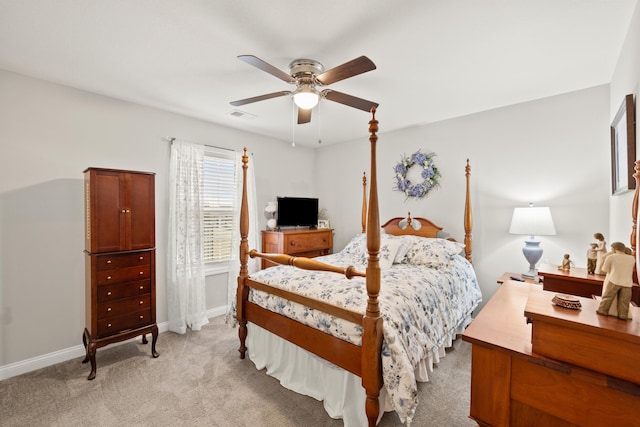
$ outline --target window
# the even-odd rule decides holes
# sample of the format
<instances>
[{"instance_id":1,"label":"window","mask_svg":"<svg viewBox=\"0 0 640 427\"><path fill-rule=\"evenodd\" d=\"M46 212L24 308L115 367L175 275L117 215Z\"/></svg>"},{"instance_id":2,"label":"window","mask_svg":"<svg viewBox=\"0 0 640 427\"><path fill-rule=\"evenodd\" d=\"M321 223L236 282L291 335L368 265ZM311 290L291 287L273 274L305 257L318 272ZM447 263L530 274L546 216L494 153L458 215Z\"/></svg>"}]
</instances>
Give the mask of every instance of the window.
<instances>
[{"instance_id":1,"label":"window","mask_svg":"<svg viewBox=\"0 0 640 427\"><path fill-rule=\"evenodd\" d=\"M232 253L233 221L236 196L235 171L235 157L234 152L206 147L204 162L203 217L204 234L203 245L205 263L216 263L229 261Z\"/></svg>"}]
</instances>

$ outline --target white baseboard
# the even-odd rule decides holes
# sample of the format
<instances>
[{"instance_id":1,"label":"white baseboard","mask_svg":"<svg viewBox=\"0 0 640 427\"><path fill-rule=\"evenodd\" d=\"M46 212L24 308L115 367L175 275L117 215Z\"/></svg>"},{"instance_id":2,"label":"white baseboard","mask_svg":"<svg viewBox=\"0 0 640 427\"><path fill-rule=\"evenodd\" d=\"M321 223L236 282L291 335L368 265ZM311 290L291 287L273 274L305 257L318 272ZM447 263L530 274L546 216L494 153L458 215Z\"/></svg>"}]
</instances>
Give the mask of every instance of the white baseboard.
<instances>
[{"instance_id":1,"label":"white baseboard","mask_svg":"<svg viewBox=\"0 0 640 427\"><path fill-rule=\"evenodd\" d=\"M85 356L85 349L83 344L79 345L38 356L21 361L2 366L0 366L0 380L6 379L73 359ZM222 306L211 309L207 311L207 317L211 319L218 316L226 314L227 306ZM157 324L159 333L168 332L168 322L163 322ZM137 337L117 343L112 345L120 345L137 339Z\"/></svg>"}]
</instances>

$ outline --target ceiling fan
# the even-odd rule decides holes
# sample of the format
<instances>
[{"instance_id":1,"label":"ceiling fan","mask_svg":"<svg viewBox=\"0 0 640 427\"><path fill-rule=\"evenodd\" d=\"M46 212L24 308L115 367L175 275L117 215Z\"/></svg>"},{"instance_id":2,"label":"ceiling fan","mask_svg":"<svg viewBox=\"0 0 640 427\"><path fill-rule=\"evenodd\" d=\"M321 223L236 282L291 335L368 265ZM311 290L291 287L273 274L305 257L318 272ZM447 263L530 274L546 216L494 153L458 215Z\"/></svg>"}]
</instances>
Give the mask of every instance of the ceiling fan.
<instances>
[{"instance_id":1,"label":"ceiling fan","mask_svg":"<svg viewBox=\"0 0 640 427\"><path fill-rule=\"evenodd\" d=\"M238 59L264 71L290 84L296 85L296 89L292 91L280 91L240 100L231 102L232 106L239 106L251 103L288 95L292 96L294 102L298 108L298 125L310 122L312 108L316 106L321 98L339 103L368 112L374 107L378 107L377 103L340 92L328 88L320 91L316 87L324 86L376 69L375 65L367 56L362 56L325 71L323 66L320 62L310 59L295 59L289 65L289 74L252 55L239 55Z\"/></svg>"}]
</instances>

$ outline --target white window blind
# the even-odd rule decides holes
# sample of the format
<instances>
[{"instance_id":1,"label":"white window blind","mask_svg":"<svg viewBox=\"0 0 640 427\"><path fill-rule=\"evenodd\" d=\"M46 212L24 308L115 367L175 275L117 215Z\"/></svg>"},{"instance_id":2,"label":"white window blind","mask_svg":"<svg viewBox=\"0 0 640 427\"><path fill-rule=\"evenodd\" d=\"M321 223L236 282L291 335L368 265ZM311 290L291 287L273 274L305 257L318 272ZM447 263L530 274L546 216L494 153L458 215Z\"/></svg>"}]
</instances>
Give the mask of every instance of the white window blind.
<instances>
[{"instance_id":1,"label":"white window blind","mask_svg":"<svg viewBox=\"0 0 640 427\"><path fill-rule=\"evenodd\" d=\"M233 231L233 212L236 195L234 153L206 148L204 161L203 202L204 242L204 259L205 263L225 262L230 260Z\"/></svg>"}]
</instances>

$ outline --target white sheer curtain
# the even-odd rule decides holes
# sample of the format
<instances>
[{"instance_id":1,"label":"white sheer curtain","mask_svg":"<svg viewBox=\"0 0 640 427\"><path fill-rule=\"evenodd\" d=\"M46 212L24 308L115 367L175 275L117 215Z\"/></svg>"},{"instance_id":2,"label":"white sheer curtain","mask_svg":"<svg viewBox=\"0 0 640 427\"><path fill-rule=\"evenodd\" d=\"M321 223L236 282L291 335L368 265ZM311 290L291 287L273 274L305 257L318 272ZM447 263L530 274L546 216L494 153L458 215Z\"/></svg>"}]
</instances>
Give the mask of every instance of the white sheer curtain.
<instances>
[{"instance_id":1,"label":"white sheer curtain","mask_svg":"<svg viewBox=\"0 0 640 427\"><path fill-rule=\"evenodd\" d=\"M167 296L169 324L169 330L181 334L185 333L187 326L193 330L200 330L202 326L208 323L206 312L204 266L202 236L203 223L202 214L202 186L204 170L204 146L187 142L174 140L171 145L169 193L170 193L168 266L167 279L168 283Z\"/></svg>"},{"instance_id":2,"label":"white sheer curtain","mask_svg":"<svg viewBox=\"0 0 640 427\"><path fill-rule=\"evenodd\" d=\"M240 245L240 235L239 224L243 182L242 154L237 152L235 161L236 167L236 202L234 208L232 248L232 253L229 265L227 298L228 302L228 308L226 318L226 323L230 326L236 326L236 298L237 280L240 269L239 251ZM248 241L249 249L256 249L261 250L258 246L259 242L258 233L258 213L256 197L254 162L254 158L250 154L248 163L247 176L247 192L249 216L249 225ZM249 274L260 270L260 259L256 258L249 258L248 263L248 270Z\"/></svg>"}]
</instances>

